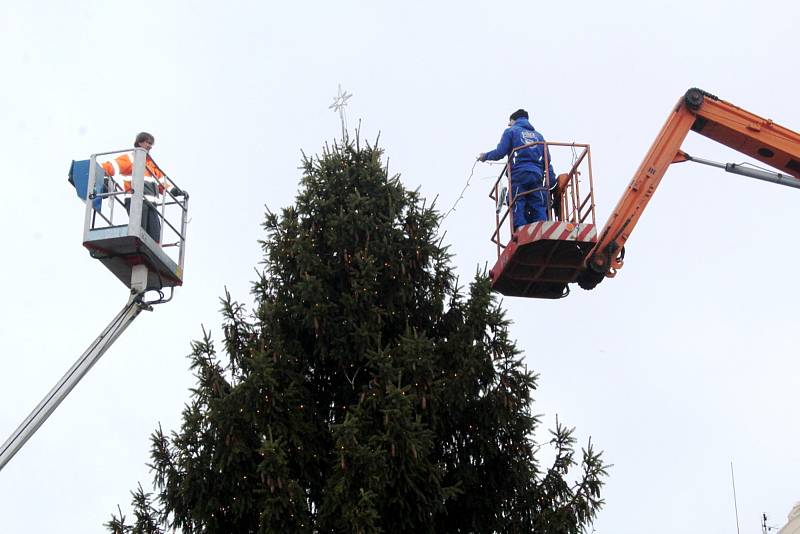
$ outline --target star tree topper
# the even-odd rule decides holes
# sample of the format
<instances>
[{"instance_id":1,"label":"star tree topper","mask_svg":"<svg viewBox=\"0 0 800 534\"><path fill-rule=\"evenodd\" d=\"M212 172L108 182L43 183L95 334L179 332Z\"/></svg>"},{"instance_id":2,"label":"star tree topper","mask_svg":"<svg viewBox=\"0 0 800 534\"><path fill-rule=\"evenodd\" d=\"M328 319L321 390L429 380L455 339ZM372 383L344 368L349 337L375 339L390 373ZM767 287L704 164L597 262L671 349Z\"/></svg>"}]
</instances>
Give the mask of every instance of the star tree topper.
<instances>
[{"instance_id":1,"label":"star tree topper","mask_svg":"<svg viewBox=\"0 0 800 534\"><path fill-rule=\"evenodd\" d=\"M348 137L345 108L352 95L342 90L340 83L338 86L338 93L333 102L329 107L329 108L339 113L342 130L342 140L346 142Z\"/></svg>"}]
</instances>

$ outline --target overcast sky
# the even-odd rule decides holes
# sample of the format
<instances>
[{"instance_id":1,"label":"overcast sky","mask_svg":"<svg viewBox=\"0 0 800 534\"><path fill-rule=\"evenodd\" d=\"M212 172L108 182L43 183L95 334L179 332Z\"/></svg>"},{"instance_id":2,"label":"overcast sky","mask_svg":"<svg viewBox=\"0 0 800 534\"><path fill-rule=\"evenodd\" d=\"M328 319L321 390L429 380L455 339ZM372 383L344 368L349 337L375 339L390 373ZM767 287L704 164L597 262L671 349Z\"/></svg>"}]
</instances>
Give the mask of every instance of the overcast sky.
<instances>
[{"instance_id":1,"label":"overcast sky","mask_svg":"<svg viewBox=\"0 0 800 534\"><path fill-rule=\"evenodd\" d=\"M193 198L184 284L172 302L140 317L0 475L0 533L58 532L63 534L97 532L140 481L148 489L149 435L160 421L165 430L175 430L192 381L185 356L204 325L219 339L219 297L227 286L235 297L249 303L265 204L275 210L294 201L301 150L311 155L340 134L339 118L328 108L340 84L354 95L347 110L351 127L361 120L363 138L381 137L393 171L402 173L404 183L449 209L464 186L477 153L494 148L512 111L523 106L548 140L591 143L599 225L605 221L677 99L694 85L797 131L800 127L797 93L797 3L764 1L450 2L9 2L0 3L0 159L3 173L0 351L0 443L9 435L124 304L127 289L80 246L84 209L65 179L70 160L129 146L140 129L156 134L155 159ZM506 299L514 336L541 378L535 408L547 429L558 419L575 427L583 445L590 435L612 465L595 531L603 534L732 533L736 531L729 464L734 463L742 533L757 533L762 512L779 527L800 495L800 428L797 423L800 370L796 313L799 289L791 273L800 265L796 231L800 192L686 163L671 168L627 245L626 265L617 278L559 301ZM479 165L462 201L442 225L463 281L496 256L490 236L495 212L487 194L498 167ZM696 136L683 145L688 153L722 161L742 162L742 156Z\"/></svg>"}]
</instances>

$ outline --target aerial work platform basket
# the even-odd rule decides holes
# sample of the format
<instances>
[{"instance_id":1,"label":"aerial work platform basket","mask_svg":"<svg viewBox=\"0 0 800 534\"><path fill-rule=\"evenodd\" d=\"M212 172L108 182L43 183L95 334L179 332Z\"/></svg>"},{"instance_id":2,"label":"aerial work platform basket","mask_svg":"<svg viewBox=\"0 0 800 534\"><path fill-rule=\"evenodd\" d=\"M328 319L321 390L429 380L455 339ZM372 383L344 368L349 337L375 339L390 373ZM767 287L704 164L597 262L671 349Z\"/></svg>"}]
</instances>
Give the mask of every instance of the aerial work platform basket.
<instances>
[{"instance_id":1,"label":"aerial work platform basket","mask_svg":"<svg viewBox=\"0 0 800 534\"><path fill-rule=\"evenodd\" d=\"M496 207L495 226L491 239L497 248L497 261L489 273L493 289L507 296L560 299L569 293L568 284L578 281L585 271L586 258L597 242L590 147L586 144L537 142L517 147L514 151L538 144L543 144L557 155L559 150L569 149L572 153L569 171L554 177L548 176L549 160L544 162L545 176L543 188L546 192L548 220L536 222L513 229L513 208L521 197L542 190L538 189L519 193L515 199L504 192L511 191L510 168L508 162L495 182L489 195ZM545 150L546 160L550 151Z\"/></svg>"},{"instance_id":2,"label":"aerial work platform basket","mask_svg":"<svg viewBox=\"0 0 800 534\"><path fill-rule=\"evenodd\" d=\"M83 239L83 245L129 288L127 303L4 443L0 447L0 471L10 461L142 311L152 311L154 306L172 300L172 290L166 299L161 289L182 285L188 209L188 194L180 189L157 165L142 148L92 155L90 160L72 161L68 177L86 206ZM98 164L97 158L124 154L125 174L131 173L130 180L123 176L121 185ZM145 297L149 290L158 291L159 299L147 301ZM117 156L116 161L122 173L121 156ZM145 173L157 181L145 181Z\"/></svg>"},{"instance_id":3,"label":"aerial work platform basket","mask_svg":"<svg viewBox=\"0 0 800 534\"><path fill-rule=\"evenodd\" d=\"M73 162L70 177L81 196L81 185L85 179L84 199L86 203L83 244L93 258L100 260L117 278L130 288L132 283L132 273L135 266L144 265L148 270L144 290L155 290L182 285L188 214L188 197L155 163L143 148L94 154L88 161ZM98 159L110 159L125 153L132 154L133 168L129 189L123 186L123 177L107 176ZM146 165L157 168L164 175L160 180L164 190L159 192L154 184L145 180ZM180 196L172 193L180 190Z\"/></svg>"}]
</instances>

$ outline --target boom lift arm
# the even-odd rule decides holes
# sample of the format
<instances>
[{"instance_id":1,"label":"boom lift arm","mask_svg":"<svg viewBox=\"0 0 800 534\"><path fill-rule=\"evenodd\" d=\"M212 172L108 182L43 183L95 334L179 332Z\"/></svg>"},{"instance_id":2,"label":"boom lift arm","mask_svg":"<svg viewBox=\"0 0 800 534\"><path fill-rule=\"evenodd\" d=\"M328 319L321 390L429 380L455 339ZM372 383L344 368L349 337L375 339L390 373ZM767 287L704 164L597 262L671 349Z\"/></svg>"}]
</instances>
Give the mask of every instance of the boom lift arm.
<instances>
[{"instance_id":1,"label":"boom lift arm","mask_svg":"<svg viewBox=\"0 0 800 534\"><path fill-rule=\"evenodd\" d=\"M0 448L0 471L9 462L49 417L80 381L143 310L152 310L151 304L144 301L144 292L141 287L133 290L127 303L122 309L85 351ZM139 266L135 275L143 279L147 274L145 266Z\"/></svg>"},{"instance_id":2,"label":"boom lift arm","mask_svg":"<svg viewBox=\"0 0 800 534\"><path fill-rule=\"evenodd\" d=\"M738 174L800 188L800 134L735 106L699 89L691 88L677 103L599 236L597 243L587 257L585 274L578 280L582 288L589 289L594 287L605 277L613 277L623 264L624 246L670 164L689 161L713 165ZM681 151L681 145L690 130L738 151L781 171L774 173L731 164L719 164L692 157Z\"/></svg>"},{"instance_id":3,"label":"boom lift arm","mask_svg":"<svg viewBox=\"0 0 800 534\"><path fill-rule=\"evenodd\" d=\"M97 157L132 152L125 150L92 155L90 160L74 161L70 168L70 178L85 206L83 243L93 257L98 259L131 290L127 303L0 448L0 471L11 460L117 339L144 310L151 311L154 305L165 303L172 299L174 287L182 285L188 211L188 194L182 190L164 173L162 178L172 186L167 192L171 200L162 195L158 209L148 201L150 214L144 211L145 173L147 161L155 163L144 148L134 148L133 153L132 191L128 191L106 175L97 163ZM166 208L177 208L180 218L179 231L165 215ZM169 228L177 238L177 243L164 243L164 228ZM144 301L147 291L158 291L159 300ZM165 252L165 247L177 247L177 260ZM162 290L166 287L170 288L170 296L166 299ZM119 204L115 221L114 204ZM172 193L178 189L181 200ZM126 196L125 204L120 198L121 194ZM98 189L95 184L104 184ZM109 192L98 193L101 189Z\"/></svg>"}]
</instances>

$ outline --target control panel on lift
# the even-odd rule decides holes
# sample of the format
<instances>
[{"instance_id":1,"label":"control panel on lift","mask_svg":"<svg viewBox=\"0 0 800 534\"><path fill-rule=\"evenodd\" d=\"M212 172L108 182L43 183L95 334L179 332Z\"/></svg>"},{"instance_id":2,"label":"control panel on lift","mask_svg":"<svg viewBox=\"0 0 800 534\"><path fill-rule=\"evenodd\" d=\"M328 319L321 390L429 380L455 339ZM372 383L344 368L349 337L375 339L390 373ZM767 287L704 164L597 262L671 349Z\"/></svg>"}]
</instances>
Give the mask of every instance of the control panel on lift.
<instances>
[{"instance_id":1,"label":"control panel on lift","mask_svg":"<svg viewBox=\"0 0 800 534\"><path fill-rule=\"evenodd\" d=\"M188 195L161 169L144 149L136 148L95 154L88 160L73 162L70 171L70 180L85 203L83 244L93 258L100 260L113 274L129 288L144 290L159 290L182 285L188 215ZM131 176L109 176L102 164L126 155L133 162ZM145 287L132 288L136 278L132 276L134 270L145 272L136 266L146 266L146 279L137 282Z\"/></svg>"}]
</instances>

